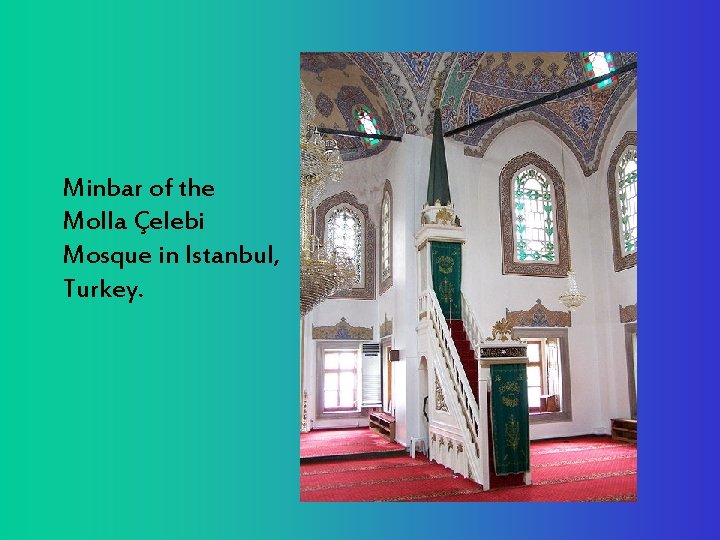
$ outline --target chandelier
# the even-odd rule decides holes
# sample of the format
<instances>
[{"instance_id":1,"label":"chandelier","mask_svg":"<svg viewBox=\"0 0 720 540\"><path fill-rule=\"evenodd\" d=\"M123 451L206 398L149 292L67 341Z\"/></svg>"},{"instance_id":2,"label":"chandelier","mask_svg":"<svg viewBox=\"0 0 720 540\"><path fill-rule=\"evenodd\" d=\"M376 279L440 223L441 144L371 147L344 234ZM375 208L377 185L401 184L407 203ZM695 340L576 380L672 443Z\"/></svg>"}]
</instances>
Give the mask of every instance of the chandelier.
<instances>
[{"instance_id":1,"label":"chandelier","mask_svg":"<svg viewBox=\"0 0 720 540\"><path fill-rule=\"evenodd\" d=\"M587 296L579 292L575 277L575 272L570 268L567 274L568 278L568 290L562 293L559 297L559 301L570 311L574 311L584 303ZM565 180L564 153L564 147L561 142L561 156L562 176L564 182Z\"/></svg>"},{"instance_id":2,"label":"chandelier","mask_svg":"<svg viewBox=\"0 0 720 540\"><path fill-rule=\"evenodd\" d=\"M344 256L341 252L325 250L321 247L317 247L313 250L301 250L300 269L301 303L301 316L305 315L314 307L336 292L350 288L355 280L356 272L352 259Z\"/></svg>"},{"instance_id":3,"label":"chandelier","mask_svg":"<svg viewBox=\"0 0 720 540\"><path fill-rule=\"evenodd\" d=\"M341 250L324 248L319 240L313 233L313 208L323 191L328 181L340 181L343 170L343 164L336 141L324 138L312 125L316 112L312 97L301 81L300 172L300 292L301 316L305 315L315 306L336 292L350 288L356 277L356 271L352 259Z\"/></svg>"},{"instance_id":4,"label":"chandelier","mask_svg":"<svg viewBox=\"0 0 720 540\"><path fill-rule=\"evenodd\" d=\"M575 311L579 306L583 304L587 296L579 292L575 277L575 272L569 269L568 274L568 290L560 295L559 300L570 311Z\"/></svg>"},{"instance_id":5,"label":"chandelier","mask_svg":"<svg viewBox=\"0 0 720 540\"><path fill-rule=\"evenodd\" d=\"M307 133L300 138L300 177L301 185L307 188L314 202L323 191L328 181L339 182L342 176L343 170L343 164L336 141L324 138L317 130L309 128Z\"/></svg>"},{"instance_id":6,"label":"chandelier","mask_svg":"<svg viewBox=\"0 0 720 540\"><path fill-rule=\"evenodd\" d=\"M342 176L343 164L336 140L325 139L313 125L313 121L317 113L312 96L301 81L300 124L300 176L301 188L305 188L301 196L308 196L314 204L324 189L328 181L339 182Z\"/></svg>"}]
</instances>

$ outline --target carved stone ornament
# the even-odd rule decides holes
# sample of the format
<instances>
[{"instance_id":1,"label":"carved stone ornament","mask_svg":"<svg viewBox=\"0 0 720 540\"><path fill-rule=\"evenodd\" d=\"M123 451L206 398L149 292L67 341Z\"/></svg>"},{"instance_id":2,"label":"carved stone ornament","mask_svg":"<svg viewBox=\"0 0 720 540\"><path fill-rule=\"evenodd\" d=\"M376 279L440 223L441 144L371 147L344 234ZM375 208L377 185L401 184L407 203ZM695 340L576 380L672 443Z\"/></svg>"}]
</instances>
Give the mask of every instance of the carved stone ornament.
<instances>
[{"instance_id":1,"label":"carved stone ornament","mask_svg":"<svg viewBox=\"0 0 720 540\"><path fill-rule=\"evenodd\" d=\"M372 340L373 336L373 327L355 327L348 323L344 316L335 326L313 326L312 331L312 338L326 340Z\"/></svg>"},{"instance_id":2,"label":"carved stone ornament","mask_svg":"<svg viewBox=\"0 0 720 540\"><path fill-rule=\"evenodd\" d=\"M620 317L620 323L626 323L633 322L637 321L637 303L623 307L622 305L619 305Z\"/></svg>"},{"instance_id":3,"label":"carved stone ornament","mask_svg":"<svg viewBox=\"0 0 720 540\"><path fill-rule=\"evenodd\" d=\"M444 398L444 396L437 377L437 372L435 375L435 402L436 410L448 412L448 408Z\"/></svg>"},{"instance_id":4,"label":"carved stone ornament","mask_svg":"<svg viewBox=\"0 0 720 540\"><path fill-rule=\"evenodd\" d=\"M388 319L385 313L385 318L383 323L381 323L380 328L380 338L386 337L392 335L393 329L393 323L392 319Z\"/></svg>"},{"instance_id":5,"label":"carved stone ornament","mask_svg":"<svg viewBox=\"0 0 720 540\"><path fill-rule=\"evenodd\" d=\"M301 425L301 432L310 432L309 426L308 415L308 396L307 391L303 391L303 407Z\"/></svg>"},{"instance_id":6,"label":"carved stone ornament","mask_svg":"<svg viewBox=\"0 0 720 540\"><path fill-rule=\"evenodd\" d=\"M509 358L526 357L526 347L514 346L512 347L501 348L495 347L487 347L481 348L481 358Z\"/></svg>"},{"instance_id":7,"label":"carved stone ornament","mask_svg":"<svg viewBox=\"0 0 720 540\"><path fill-rule=\"evenodd\" d=\"M433 206L425 205L422 211L421 218L421 225L430 224L453 226L459 226L459 221L456 215L453 203L451 202L446 206L440 204L439 199Z\"/></svg>"},{"instance_id":8,"label":"carved stone ornament","mask_svg":"<svg viewBox=\"0 0 720 540\"><path fill-rule=\"evenodd\" d=\"M564 311L552 311L547 309L542 303L541 299L537 299L536 304L529 309L524 311L509 311L506 307L506 319L508 323L512 328L517 327L571 327L571 316L570 312Z\"/></svg>"},{"instance_id":9,"label":"carved stone ornament","mask_svg":"<svg viewBox=\"0 0 720 540\"><path fill-rule=\"evenodd\" d=\"M512 326L503 318L495 323L492 329L492 335L485 340L487 341L509 341L512 331Z\"/></svg>"}]
</instances>

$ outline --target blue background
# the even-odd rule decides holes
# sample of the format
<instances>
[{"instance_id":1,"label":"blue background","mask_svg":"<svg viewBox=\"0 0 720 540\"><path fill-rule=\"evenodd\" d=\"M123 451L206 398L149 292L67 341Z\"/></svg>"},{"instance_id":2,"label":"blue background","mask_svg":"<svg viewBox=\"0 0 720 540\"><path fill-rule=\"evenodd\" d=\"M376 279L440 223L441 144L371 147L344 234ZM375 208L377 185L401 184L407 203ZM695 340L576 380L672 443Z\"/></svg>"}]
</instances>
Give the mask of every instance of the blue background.
<instances>
[{"instance_id":1,"label":"blue background","mask_svg":"<svg viewBox=\"0 0 720 540\"><path fill-rule=\"evenodd\" d=\"M554 537L708 537L718 508L717 365L717 166L717 8L713 3L593 4L516 1L506 8L476 2L327 4L278 2L246 4L180 1L170 2L4 4L0 9L0 132L0 281L0 538L278 538L503 536L512 539L550 533ZM299 51L495 50L588 50L638 50L639 144L643 155L642 248L639 258L639 490L637 503L567 504L300 504L298 472L298 225L297 138ZM224 250L241 243L262 249L271 242L282 262L277 268L159 267L125 270L74 267L71 274L88 281L103 276L121 283L141 283L145 296L136 306L117 301L72 302L63 297L62 245L68 241L130 249L182 246L186 241ZM130 233L62 231L63 209L133 209L140 204L156 209L204 211L209 225L205 233L161 233L143 238ZM218 195L210 201L66 201L61 190L63 177L125 178L145 184L171 176L213 183Z\"/></svg>"}]
</instances>

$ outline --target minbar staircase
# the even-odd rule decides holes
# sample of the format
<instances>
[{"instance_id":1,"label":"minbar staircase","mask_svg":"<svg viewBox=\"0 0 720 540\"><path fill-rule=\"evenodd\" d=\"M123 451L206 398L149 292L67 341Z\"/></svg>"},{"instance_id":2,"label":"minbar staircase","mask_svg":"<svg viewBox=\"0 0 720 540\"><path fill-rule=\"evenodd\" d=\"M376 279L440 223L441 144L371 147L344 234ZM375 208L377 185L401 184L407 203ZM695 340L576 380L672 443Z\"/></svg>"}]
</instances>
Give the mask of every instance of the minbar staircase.
<instances>
[{"instance_id":1,"label":"minbar staircase","mask_svg":"<svg viewBox=\"0 0 720 540\"><path fill-rule=\"evenodd\" d=\"M478 398L478 363L471 345L467 337L462 320L446 320L450 329L452 338L456 348L469 383L476 401Z\"/></svg>"},{"instance_id":2,"label":"minbar staircase","mask_svg":"<svg viewBox=\"0 0 720 540\"><path fill-rule=\"evenodd\" d=\"M451 335L476 401L478 400L478 382L479 376L478 369L478 362L474 351L465 331L463 320L447 320ZM500 487L516 486L524 484L524 478L522 473L501 476L497 476L494 471L494 454L492 450L493 446L491 419L489 416L488 421L488 430L490 474L490 485L492 489ZM487 411L491 411L490 397L490 393L487 397L488 403Z\"/></svg>"}]
</instances>

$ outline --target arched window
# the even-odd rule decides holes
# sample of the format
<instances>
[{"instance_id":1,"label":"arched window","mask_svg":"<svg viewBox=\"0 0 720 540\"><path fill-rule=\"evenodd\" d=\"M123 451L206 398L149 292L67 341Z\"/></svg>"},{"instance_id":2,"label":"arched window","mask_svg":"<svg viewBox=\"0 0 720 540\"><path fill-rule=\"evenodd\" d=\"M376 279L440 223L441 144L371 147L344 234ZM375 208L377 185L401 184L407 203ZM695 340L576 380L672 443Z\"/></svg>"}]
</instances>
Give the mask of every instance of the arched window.
<instances>
[{"instance_id":1,"label":"arched window","mask_svg":"<svg viewBox=\"0 0 720 540\"><path fill-rule=\"evenodd\" d=\"M637 248L637 146L628 146L623 153L616 170L617 191L620 217L621 244L623 255L636 252Z\"/></svg>"},{"instance_id":2,"label":"arched window","mask_svg":"<svg viewBox=\"0 0 720 540\"><path fill-rule=\"evenodd\" d=\"M556 277L566 277L570 264L564 183L556 169L549 162L531 152L513 159L503 168L500 178L500 203L503 252L503 273Z\"/></svg>"},{"instance_id":3,"label":"arched window","mask_svg":"<svg viewBox=\"0 0 720 540\"><path fill-rule=\"evenodd\" d=\"M383 192L383 196L381 206L380 233L380 294L383 294L392 284L392 191L390 181L386 180Z\"/></svg>"},{"instance_id":4,"label":"arched window","mask_svg":"<svg viewBox=\"0 0 720 540\"><path fill-rule=\"evenodd\" d=\"M581 53L586 75L588 79L593 78L607 74L610 74L616 70L612 53L608 52L583 52ZM611 85L617 82L617 76L612 76L595 84L591 87L593 92Z\"/></svg>"},{"instance_id":5,"label":"arched window","mask_svg":"<svg viewBox=\"0 0 720 540\"><path fill-rule=\"evenodd\" d=\"M316 232L328 249L336 248L342 250L344 254L353 258L357 271L356 282L351 289L336 293L332 298L375 299L375 227L369 218L367 206L358 202L355 196L348 192L342 192L326 199L319 204L316 210Z\"/></svg>"},{"instance_id":6,"label":"arched window","mask_svg":"<svg viewBox=\"0 0 720 540\"><path fill-rule=\"evenodd\" d=\"M551 262L555 261L555 234L554 227L553 190L550 182L541 171L533 166L529 166L515 175L514 182L514 197L513 212L515 231L515 248L514 257L517 262L534 261Z\"/></svg>"},{"instance_id":7,"label":"arched window","mask_svg":"<svg viewBox=\"0 0 720 540\"><path fill-rule=\"evenodd\" d=\"M364 239L362 222L356 211L347 204L343 204L329 211L326 223L326 236L325 245L329 250L338 251L345 257L349 257L353 260L356 272L355 287L363 284L363 251Z\"/></svg>"},{"instance_id":8,"label":"arched window","mask_svg":"<svg viewBox=\"0 0 720 540\"><path fill-rule=\"evenodd\" d=\"M382 134L378 126L376 115L366 106L357 104L353 107L353 116L358 131L363 133L374 134ZM380 143L380 139L370 138L362 138L366 148L370 148Z\"/></svg>"},{"instance_id":9,"label":"arched window","mask_svg":"<svg viewBox=\"0 0 720 540\"><path fill-rule=\"evenodd\" d=\"M610 160L608 171L608 193L609 197L615 271L619 271L636 265L637 261L637 132L633 131L625 134L616 148Z\"/></svg>"}]
</instances>

